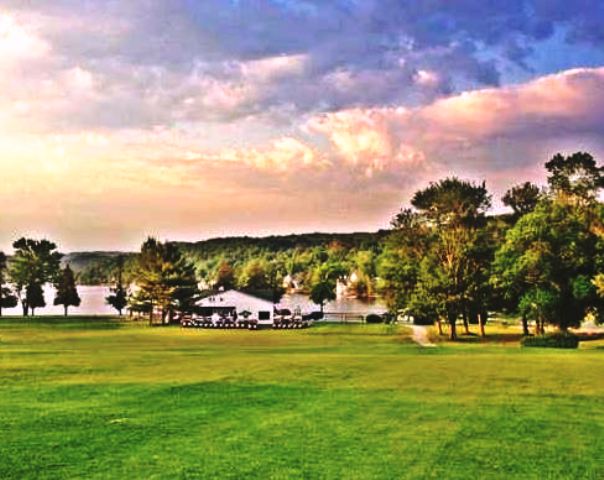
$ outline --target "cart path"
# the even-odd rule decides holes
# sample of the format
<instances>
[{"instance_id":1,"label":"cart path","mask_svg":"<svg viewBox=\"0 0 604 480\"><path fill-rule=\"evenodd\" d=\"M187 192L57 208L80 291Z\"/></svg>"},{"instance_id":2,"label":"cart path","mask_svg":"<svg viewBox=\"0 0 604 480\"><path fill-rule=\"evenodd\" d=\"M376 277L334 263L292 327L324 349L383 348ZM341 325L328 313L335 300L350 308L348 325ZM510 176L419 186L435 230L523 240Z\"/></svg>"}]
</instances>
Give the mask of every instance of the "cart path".
<instances>
[{"instance_id":1,"label":"cart path","mask_svg":"<svg viewBox=\"0 0 604 480\"><path fill-rule=\"evenodd\" d=\"M410 325L412 332L412 337L413 341L423 347L436 347L436 345L429 340L428 335L428 327L419 325Z\"/></svg>"}]
</instances>

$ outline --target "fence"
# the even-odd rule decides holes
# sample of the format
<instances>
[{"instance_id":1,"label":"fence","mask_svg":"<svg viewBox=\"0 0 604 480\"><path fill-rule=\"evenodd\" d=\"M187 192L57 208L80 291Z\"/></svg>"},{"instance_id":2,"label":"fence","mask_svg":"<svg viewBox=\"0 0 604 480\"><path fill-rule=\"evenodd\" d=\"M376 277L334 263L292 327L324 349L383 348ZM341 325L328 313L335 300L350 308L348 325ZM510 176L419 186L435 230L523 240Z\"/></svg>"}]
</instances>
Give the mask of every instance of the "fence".
<instances>
[{"instance_id":1,"label":"fence","mask_svg":"<svg viewBox=\"0 0 604 480\"><path fill-rule=\"evenodd\" d=\"M323 321L327 322L342 323L364 323L367 314L352 312L324 312Z\"/></svg>"}]
</instances>

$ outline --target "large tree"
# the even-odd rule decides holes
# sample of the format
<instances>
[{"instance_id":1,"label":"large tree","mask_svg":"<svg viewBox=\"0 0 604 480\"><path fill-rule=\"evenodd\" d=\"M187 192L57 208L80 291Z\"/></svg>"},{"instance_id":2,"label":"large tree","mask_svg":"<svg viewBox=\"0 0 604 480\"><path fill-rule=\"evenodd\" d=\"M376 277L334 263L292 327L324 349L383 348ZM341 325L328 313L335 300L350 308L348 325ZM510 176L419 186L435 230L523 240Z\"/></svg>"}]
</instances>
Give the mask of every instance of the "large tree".
<instances>
[{"instance_id":1,"label":"large tree","mask_svg":"<svg viewBox=\"0 0 604 480\"><path fill-rule=\"evenodd\" d=\"M536 332L541 334L546 323L557 326L562 330L579 325L587 313L599 313L602 309L602 301L592 280L601 271L604 255L604 243L592 226L594 221L603 222L602 209L598 206L588 210L574 203L570 203L556 199L542 201L534 211L524 216L508 231L505 241L496 254L492 281L498 288L508 292L509 297L516 299L520 314L536 321Z\"/></svg>"},{"instance_id":2,"label":"large tree","mask_svg":"<svg viewBox=\"0 0 604 480\"><path fill-rule=\"evenodd\" d=\"M142 245L138 261L139 265L136 276L136 282L138 290L131 299L132 306L149 313L149 321L153 322L154 311L158 310L163 323L170 319L175 312L184 313L189 313L192 309L197 298L198 291L194 268L182 254L176 245L172 243L163 243L153 238L148 238Z\"/></svg>"},{"instance_id":3,"label":"large tree","mask_svg":"<svg viewBox=\"0 0 604 480\"><path fill-rule=\"evenodd\" d=\"M79 307L81 301L77 289L75 277L73 271L68 264L62 270L55 281L55 286L56 292L54 300L54 305L63 305L64 309L64 315L67 316L69 306Z\"/></svg>"},{"instance_id":4,"label":"large tree","mask_svg":"<svg viewBox=\"0 0 604 480\"><path fill-rule=\"evenodd\" d=\"M34 314L35 308L45 306L43 291L44 284L55 280L60 269L60 262L62 255L58 252L55 244L45 239L41 240L22 238L12 243L15 252L10 264L9 273L18 297L21 302L24 316L28 315L30 311Z\"/></svg>"},{"instance_id":5,"label":"large tree","mask_svg":"<svg viewBox=\"0 0 604 480\"><path fill-rule=\"evenodd\" d=\"M426 226L432 230L432 239L423 263L425 267L420 269L418 281L422 284L425 295L421 296L432 304L438 298L436 311L445 316L449 324L450 339L457 339L456 326L458 316L466 314L469 303L482 301L482 297L474 294L472 284L478 281L474 276L482 273L484 262L488 262L488 258L479 253L479 229L484 226L486 212L491 205L490 197L484 183L479 185L453 177L430 184L427 188L416 193L411 202L426 221ZM473 306L481 312L485 309L479 304Z\"/></svg>"}]
</instances>

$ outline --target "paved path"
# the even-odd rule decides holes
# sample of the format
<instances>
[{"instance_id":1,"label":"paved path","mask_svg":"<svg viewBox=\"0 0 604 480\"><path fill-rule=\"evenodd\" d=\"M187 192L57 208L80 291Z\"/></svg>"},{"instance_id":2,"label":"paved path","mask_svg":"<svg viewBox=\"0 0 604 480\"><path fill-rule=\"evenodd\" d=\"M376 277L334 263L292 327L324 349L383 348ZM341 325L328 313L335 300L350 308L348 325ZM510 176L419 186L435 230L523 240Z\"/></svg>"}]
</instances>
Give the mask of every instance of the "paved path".
<instances>
[{"instance_id":1,"label":"paved path","mask_svg":"<svg viewBox=\"0 0 604 480\"><path fill-rule=\"evenodd\" d=\"M410 325L413 332L412 337L413 341L423 347L436 347L436 344L429 341L428 334L428 328L430 327L418 325Z\"/></svg>"}]
</instances>

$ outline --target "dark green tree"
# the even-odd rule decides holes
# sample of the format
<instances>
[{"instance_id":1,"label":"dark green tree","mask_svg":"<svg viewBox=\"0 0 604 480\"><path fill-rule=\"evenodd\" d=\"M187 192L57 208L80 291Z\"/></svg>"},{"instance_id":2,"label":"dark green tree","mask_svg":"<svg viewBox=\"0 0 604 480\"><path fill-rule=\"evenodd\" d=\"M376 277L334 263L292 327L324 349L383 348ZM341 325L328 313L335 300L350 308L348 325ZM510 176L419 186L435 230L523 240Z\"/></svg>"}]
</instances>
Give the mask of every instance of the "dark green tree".
<instances>
[{"instance_id":1,"label":"dark green tree","mask_svg":"<svg viewBox=\"0 0 604 480\"><path fill-rule=\"evenodd\" d=\"M118 311L120 317L122 314L123 310L128 304L128 289L124 286L123 277L124 266L125 260L123 255L119 255L116 259L117 278L116 278L114 286L111 287L110 291L110 295L106 297L106 302Z\"/></svg>"},{"instance_id":2,"label":"dark green tree","mask_svg":"<svg viewBox=\"0 0 604 480\"><path fill-rule=\"evenodd\" d=\"M511 208L517 218L534 210L542 195L539 187L529 182L525 182L525 183L514 186L506 192L502 199L503 204Z\"/></svg>"},{"instance_id":3,"label":"dark green tree","mask_svg":"<svg viewBox=\"0 0 604 480\"><path fill-rule=\"evenodd\" d=\"M35 308L42 308L46 306L42 284L38 283L33 283L26 286L25 291L25 296L27 304L31 312L31 316L35 315Z\"/></svg>"},{"instance_id":4,"label":"dark green tree","mask_svg":"<svg viewBox=\"0 0 604 480\"><path fill-rule=\"evenodd\" d=\"M335 289L336 286L334 281L328 280L321 280L313 285L310 292L310 299L316 304L320 306L321 313L323 313L325 303L330 301L335 300L336 296Z\"/></svg>"},{"instance_id":5,"label":"dark green tree","mask_svg":"<svg viewBox=\"0 0 604 480\"><path fill-rule=\"evenodd\" d=\"M55 286L56 292L54 300L54 305L63 305L64 309L64 315L67 316L69 306L79 307L81 301L77 289L75 278L73 271L68 263L61 272L55 282Z\"/></svg>"},{"instance_id":6,"label":"dark green tree","mask_svg":"<svg viewBox=\"0 0 604 480\"><path fill-rule=\"evenodd\" d=\"M34 313L35 308L45 306L43 291L43 284L50 282L54 282L60 270L60 262L62 255L56 251L56 245L48 240L38 240L22 238L12 243L15 252L10 265L9 274L23 308L23 315L27 316L29 312Z\"/></svg>"}]
</instances>

